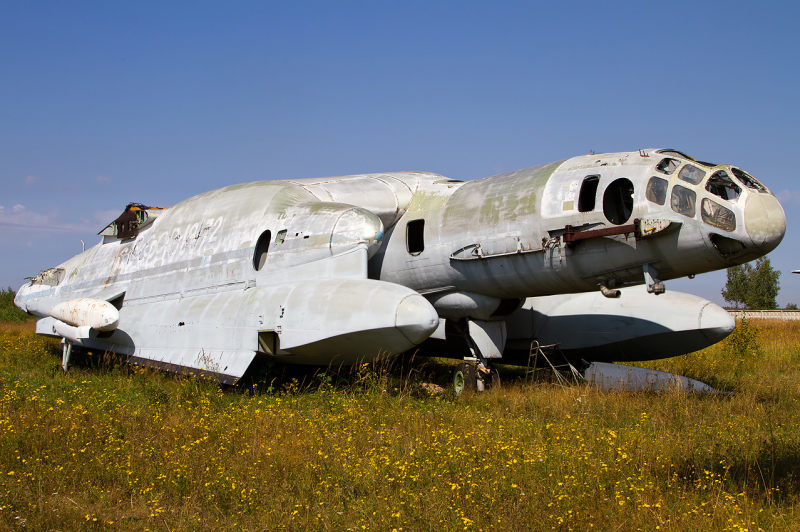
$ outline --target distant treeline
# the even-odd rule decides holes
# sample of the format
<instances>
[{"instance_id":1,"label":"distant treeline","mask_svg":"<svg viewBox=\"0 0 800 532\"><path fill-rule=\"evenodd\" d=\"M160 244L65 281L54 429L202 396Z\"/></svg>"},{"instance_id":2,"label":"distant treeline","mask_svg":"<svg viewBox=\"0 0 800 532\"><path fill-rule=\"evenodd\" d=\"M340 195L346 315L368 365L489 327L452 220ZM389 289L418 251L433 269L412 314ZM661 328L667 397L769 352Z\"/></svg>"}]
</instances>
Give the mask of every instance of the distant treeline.
<instances>
[{"instance_id":1,"label":"distant treeline","mask_svg":"<svg viewBox=\"0 0 800 532\"><path fill-rule=\"evenodd\" d=\"M14 303L15 291L10 287L6 289L0 289L0 321L11 322L19 322L27 320L32 317L15 306Z\"/></svg>"}]
</instances>

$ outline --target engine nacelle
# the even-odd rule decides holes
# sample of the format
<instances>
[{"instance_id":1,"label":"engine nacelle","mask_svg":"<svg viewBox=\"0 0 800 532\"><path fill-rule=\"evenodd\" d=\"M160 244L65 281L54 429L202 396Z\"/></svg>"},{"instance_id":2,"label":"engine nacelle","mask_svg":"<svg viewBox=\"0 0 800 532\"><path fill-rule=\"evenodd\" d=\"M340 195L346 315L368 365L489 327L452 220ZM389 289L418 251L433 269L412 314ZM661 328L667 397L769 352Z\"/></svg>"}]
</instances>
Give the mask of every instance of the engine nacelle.
<instances>
[{"instance_id":1,"label":"engine nacelle","mask_svg":"<svg viewBox=\"0 0 800 532\"><path fill-rule=\"evenodd\" d=\"M435 310L425 298L412 290L398 285L368 279L324 279L299 283L270 290L270 302L280 301L280 305L271 329L280 341L275 347L277 355L282 351L292 355L290 362L310 364L340 363L347 364L371 360L382 354L397 354L412 348L428 338L439 325L439 318Z\"/></svg>"},{"instance_id":2,"label":"engine nacelle","mask_svg":"<svg viewBox=\"0 0 800 532\"><path fill-rule=\"evenodd\" d=\"M74 327L87 327L100 331L112 331L119 325L119 311L110 302L94 298L78 298L65 301L54 306L50 310L50 316Z\"/></svg>"},{"instance_id":3,"label":"engine nacelle","mask_svg":"<svg viewBox=\"0 0 800 532\"><path fill-rule=\"evenodd\" d=\"M704 348L722 340L734 330L735 321L728 312L712 302L698 296L672 291L656 296L647 293L645 287L621 288L621 297L617 299L605 298L600 292L528 298L522 308L507 320L508 334L506 353L519 356L528 352L532 340L536 339L541 345L557 343L564 355L573 360L602 361L628 361L660 359L681 355Z\"/></svg>"}]
</instances>

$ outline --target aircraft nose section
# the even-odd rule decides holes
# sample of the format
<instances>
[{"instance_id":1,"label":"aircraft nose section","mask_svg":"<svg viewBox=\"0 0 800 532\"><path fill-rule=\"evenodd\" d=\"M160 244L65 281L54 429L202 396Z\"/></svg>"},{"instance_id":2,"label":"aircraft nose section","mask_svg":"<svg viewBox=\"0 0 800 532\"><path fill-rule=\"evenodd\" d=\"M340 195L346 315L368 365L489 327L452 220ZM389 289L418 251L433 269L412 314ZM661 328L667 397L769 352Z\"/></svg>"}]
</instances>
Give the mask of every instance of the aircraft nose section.
<instances>
[{"instance_id":1,"label":"aircraft nose section","mask_svg":"<svg viewBox=\"0 0 800 532\"><path fill-rule=\"evenodd\" d=\"M705 337L713 343L720 341L729 335L735 329L735 320L728 312L719 306L711 302L707 302L700 311L699 321L699 328Z\"/></svg>"},{"instance_id":2,"label":"aircraft nose section","mask_svg":"<svg viewBox=\"0 0 800 532\"><path fill-rule=\"evenodd\" d=\"M744 211L745 228L754 245L764 254L768 253L777 247L783 238L786 227L786 220L784 212L778 200L772 194L752 193L747 198Z\"/></svg>"},{"instance_id":3,"label":"aircraft nose section","mask_svg":"<svg viewBox=\"0 0 800 532\"><path fill-rule=\"evenodd\" d=\"M437 312L429 302L421 295L411 295L402 300L397 309L395 323L396 328L410 341L416 345L420 343L426 339L435 331L439 324L439 318Z\"/></svg>"},{"instance_id":4,"label":"aircraft nose section","mask_svg":"<svg viewBox=\"0 0 800 532\"><path fill-rule=\"evenodd\" d=\"M15 295L14 302L15 306L17 306L21 311L27 312L27 306L24 297L27 291L27 284L19 289Z\"/></svg>"}]
</instances>

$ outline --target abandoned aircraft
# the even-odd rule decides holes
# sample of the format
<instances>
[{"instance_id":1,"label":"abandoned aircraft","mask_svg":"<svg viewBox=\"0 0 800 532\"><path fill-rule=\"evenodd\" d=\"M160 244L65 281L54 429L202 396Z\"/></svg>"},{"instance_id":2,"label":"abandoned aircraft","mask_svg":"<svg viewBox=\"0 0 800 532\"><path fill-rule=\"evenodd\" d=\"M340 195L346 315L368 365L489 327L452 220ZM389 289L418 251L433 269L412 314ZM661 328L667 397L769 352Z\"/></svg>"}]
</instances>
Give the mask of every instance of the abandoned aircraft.
<instances>
[{"instance_id":1,"label":"abandoned aircraft","mask_svg":"<svg viewBox=\"0 0 800 532\"><path fill-rule=\"evenodd\" d=\"M101 231L101 243L29 280L16 294L15 304L38 318L37 333L63 338L65 369L73 346L118 352L133 362L179 372L205 372L227 383L238 381L258 355L296 364L348 364L418 347L470 360L476 369L468 378L482 381L494 362L524 362L533 342L559 344L567 358L601 362L658 358L681 354L715 343L733 330L733 319L711 302L677 292L665 294L663 281L729 267L767 254L782 241L786 217L776 197L759 181L736 166L705 163L669 148L622 153L591 154L463 183L421 171L243 183L200 194L163 210L130 203L121 216Z\"/></svg>"}]
</instances>

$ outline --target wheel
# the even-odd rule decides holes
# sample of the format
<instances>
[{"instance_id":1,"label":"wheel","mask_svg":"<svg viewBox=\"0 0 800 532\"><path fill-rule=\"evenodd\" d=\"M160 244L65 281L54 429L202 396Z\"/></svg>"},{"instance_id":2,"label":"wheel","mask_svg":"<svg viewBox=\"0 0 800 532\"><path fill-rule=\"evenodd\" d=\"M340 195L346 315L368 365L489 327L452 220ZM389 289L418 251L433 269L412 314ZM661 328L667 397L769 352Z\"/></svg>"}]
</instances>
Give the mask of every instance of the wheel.
<instances>
[{"instance_id":1,"label":"wheel","mask_svg":"<svg viewBox=\"0 0 800 532\"><path fill-rule=\"evenodd\" d=\"M460 363L457 367L454 373L453 382L453 389L456 396L458 396L466 390L473 391L476 389L476 375L474 366L467 363Z\"/></svg>"}]
</instances>

